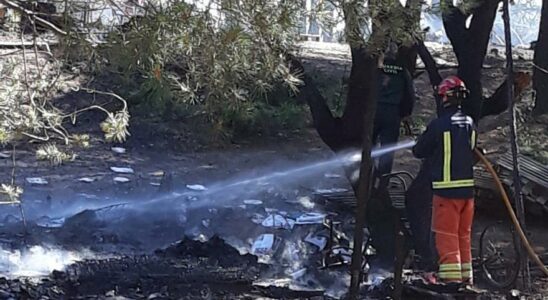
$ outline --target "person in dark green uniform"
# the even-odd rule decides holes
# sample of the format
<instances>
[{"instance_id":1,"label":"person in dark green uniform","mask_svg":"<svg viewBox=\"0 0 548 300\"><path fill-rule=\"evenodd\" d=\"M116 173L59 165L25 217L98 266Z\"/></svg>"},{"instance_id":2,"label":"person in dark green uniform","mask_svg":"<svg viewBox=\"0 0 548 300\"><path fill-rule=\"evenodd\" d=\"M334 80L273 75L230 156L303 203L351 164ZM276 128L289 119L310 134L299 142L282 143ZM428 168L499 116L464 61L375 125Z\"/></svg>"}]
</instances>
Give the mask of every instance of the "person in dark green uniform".
<instances>
[{"instance_id":1,"label":"person in dark green uniform","mask_svg":"<svg viewBox=\"0 0 548 300\"><path fill-rule=\"evenodd\" d=\"M398 142L399 134L401 120L411 115L415 99L415 91L411 75L402 62L397 59L398 46L392 43L384 54L384 59L378 70L377 103L377 108L373 131L373 143L383 146ZM389 178L381 176L392 172L393 153L388 153L378 158L374 172L373 195L368 205L368 215L370 234L373 247L377 250L377 254L371 262L374 266L390 270L393 266L395 251L395 212L392 207L387 188Z\"/></svg>"},{"instance_id":2,"label":"person in dark green uniform","mask_svg":"<svg viewBox=\"0 0 548 300\"><path fill-rule=\"evenodd\" d=\"M378 143L382 146L398 142L401 121L411 115L415 100L415 90L412 77L410 73L404 66L398 58L398 46L392 42L385 51L383 64L379 67L377 93L377 107L373 133L373 140L374 144ZM381 179L382 175L391 173L393 162L393 153L389 153L382 156L378 159L376 170L376 177ZM381 185L386 186L385 180L380 180Z\"/></svg>"}]
</instances>

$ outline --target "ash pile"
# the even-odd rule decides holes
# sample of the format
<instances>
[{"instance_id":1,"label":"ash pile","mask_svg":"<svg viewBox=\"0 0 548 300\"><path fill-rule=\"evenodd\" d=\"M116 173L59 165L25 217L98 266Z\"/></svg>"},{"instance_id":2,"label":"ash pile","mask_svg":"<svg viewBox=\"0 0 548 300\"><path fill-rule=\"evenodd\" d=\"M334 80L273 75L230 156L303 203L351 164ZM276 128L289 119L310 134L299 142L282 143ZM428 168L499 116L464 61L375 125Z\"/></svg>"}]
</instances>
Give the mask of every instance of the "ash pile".
<instances>
[{"instance_id":1,"label":"ash pile","mask_svg":"<svg viewBox=\"0 0 548 300\"><path fill-rule=\"evenodd\" d=\"M269 266L259 263L257 257L250 254L243 255L216 236L205 242L196 241L187 238L167 248L155 251L152 255L135 256L131 257L127 256L101 260L85 260L69 266L63 271L55 271L43 279L22 278L10 280L0 278L0 298L5 299L177 299L244 299L266 297L276 298L283 297L297 298L314 296L311 292L304 294L284 288L262 287L253 284Z\"/></svg>"},{"instance_id":2,"label":"ash pile","mask_svg":"<svg viewBox=\"0 0 548 300\"><path fill-rule=\"evenodd\" d=\"M78 255L71 264L55 265L57 271L40 275L44 277L13 272L22 259L5 268L5 274L17 275L9 279L3 279L0 285L1 299L124 299L171 299L176 298L199 299L300 298L328 297L339 298L346 293L349 281L348 265L350 253L343 249L326 262L325 253L332 241L346 240L343 232L335 228L332 232L324 221L328 216L307 197L291 197L268 192L261 200L241 200L241 205L228 204L224 207L199 207L187 212L176 209L166 212L136 210L126 205L111 205L97 209L87 209L64 219L44 217L29 221L25 238L21 235L22 225L20 219L4 224L3 239L11 242L2 247L12 250L53 245L61 254L71 250ZM185 239L154 251L153 245L165 245L180 238L183 234ZM339 269L324 269L326 264L339 264ZM41 258L51 256L51 252L43 251ZM82 249L88 249L91 255L82 255Z\"/></svg>"}]
</instances>

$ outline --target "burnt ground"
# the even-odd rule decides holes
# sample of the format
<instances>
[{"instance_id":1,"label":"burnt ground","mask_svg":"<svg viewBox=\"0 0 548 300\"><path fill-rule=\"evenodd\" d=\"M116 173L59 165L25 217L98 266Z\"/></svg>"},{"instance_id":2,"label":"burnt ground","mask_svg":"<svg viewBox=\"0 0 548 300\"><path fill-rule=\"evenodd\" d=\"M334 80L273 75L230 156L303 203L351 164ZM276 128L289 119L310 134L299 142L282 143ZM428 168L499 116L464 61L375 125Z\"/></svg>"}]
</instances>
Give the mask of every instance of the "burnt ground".
<instances>
[{"instance_id":1,"label":"burnt ground","mask_svg":"<svg viewBox=\"0 0 548 300\"><path fill-rule=\"evenodd\" d=\"M110 149L111 145L95 144L73 162L52 168L43 162L37 162L31 150L17 150L18 164L16 181L24 184L23 206L27 219L27 233L24 234L17 207L2 207L2 229L0 236L3 250L15 253L22 249L24 270L11 261L5 262L4 271L16 275L29 275L31 271L47 275L46 268L30 265L23 257L33 258L33 246L46 247L46 256L53 256L62 261L61 266L70 262L69 256L89 260L69 267L65 273L54 273L43 284L6 282L1 288L18 297L45 295L56 300L62 292L69 299L87 296L121 295L131 298L162 297L166 299L180 298L197 299L204 293L213 299L257 298L263 296L277 298L321 295L333 286L337 290L337 280L319 272L321 257L317 247L302 241L308 234L323 230L321 225L296 225L292 230L267 228L257 223L269 215L278 213L293 219L306 212L324 212L324 207L313 202L313 191L320 188L350 188L342 176L342 170L325 169L285 176L262 183L254 183L224 190L223 185L264 175L332 157L310 129L298 134L294 133L267 141L245 141L214 150L180 153L154 144L163 141L150 139L147 147L132 147L129 140L126 154L116 154ZM255 255L240 256L250 251L254 240L264 233L273 233L276 237L275 252L260 259L270 264L259 264ZM220 184L220 190L204 197L186 186L197 184L213 190ZM27 177L41 177L48 181L48 185L32 185L24 182ZM109 170L113 166L134 168L135 174L117 174ZM180 240L185 240L180 251L159 251ZM131 180L126 183L114 183L115 176L123 176ZM246 204L245 200L261 199L262 204ZM82 177L95 178L93 183L79 182ZM208 242L202 247L197 247L193 240ZM294 273L307 268L306 272L293 279ZM132 138L144 138L137 133ZM7 180L9 172L2 172ZM214 236L222 238L229 246ZM257 286L261 281L265 287Z\"/></svg>"},{"instance_id":2,"label":"burnt ground","mask_svg":"<svg viewBox=\"0 0 548 300\"><path fill-rule=\"evenodd\" d=\"M319 247L303 241L307 235L326 236L326 230L321 224L295 225L292 229L268 228L261 225L263 218L275 214L294 220L305 212L325 213L342 222L342 227L351 232L351 209L343 206L329 207L314 193L320 189L350 189L341 169L336 167L320 168L304 173L288 173L228 189L227 185L331 158L333 154L326 148L311 128L294 132L280 132L277 136L235 141L220 148L203 147L199 136L183 130L166 129L166 124L133 124L131 138L124 145L107 145L92 135L92 148L79 151L76 160L54 168L36 160L32 147L22 146L16 151L17 163L16 181L24 186L23 206L28 224L25 234L17 207L0 206L1 218L0 242L2 249L2 272L10 276L0 282L0 298L35 299L184 299L325 298L342 296L350 279L346 270L322 270ZM499 202L487 201L478 208L474 231L475 252L477 255L479 236L484 227L506 217ZM489 150L504 148L504 136L500 134L504 119L490 118L484 126L481 144ZM421 97L415 112L416 123L425 122L433 114L426 74L416 80ZM533 220L528 229L538 252L543 254L548 244L543 220ZM272 251L266 255L250 255L253 242L263 234L274 234L275 240ZM329 59L311 59L312 65L323 72L326 65L338 75L344 76L345 57L336 61L331 54ZM416 172L418 162L412 158L407 149L398 153L395 169ZM0 176L3 182L9 179L11 164L10 159L0 159ZM541 295L548 285L535 274L532 295ZM96 118L92 115L82 119L75 129L89 128ZM501 69L496 69L487 86L492 89L501 79ZM32 185L25 181L30 177L41 177L49 182L45 185ZM133 174L116 174L109 167L132 167ZM112 146L124 146L127 153L119 154L111 151ZM202 185L211 192L193 190L186 185ZM375 269L373 280L389 275ZM492 290L489 298L501 297L506 293ZM126 177L130 182L116 184L114 177ZM93 182L81 182L81 178L90 178ZM28 275L46 276L37 279Z\"/></svg>"}]
</instances>

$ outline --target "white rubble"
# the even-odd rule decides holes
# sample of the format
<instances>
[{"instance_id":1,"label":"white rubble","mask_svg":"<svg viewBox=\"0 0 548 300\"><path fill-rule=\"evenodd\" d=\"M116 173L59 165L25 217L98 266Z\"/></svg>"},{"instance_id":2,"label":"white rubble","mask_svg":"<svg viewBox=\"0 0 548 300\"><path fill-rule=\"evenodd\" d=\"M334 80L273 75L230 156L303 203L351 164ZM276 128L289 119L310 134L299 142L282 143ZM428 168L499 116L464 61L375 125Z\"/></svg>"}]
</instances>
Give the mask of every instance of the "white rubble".
<instances>
[{"instance_id":1,"label":"white rubble","mask_svg":"<svg viewBox=\"0 0 548 300\"><path fill-rule=\"evenodd\" d=\"M251 253L255 255L266 255L271 254L274 244L274 242L275 238L273 234L262 234L255 240L253 244L251 249Z\"/></svg>"},{"instance_id":2,"label":"white rubble","mask_svg":"<svg viewBox=\"0 0 548 300\"><path fill-rule=\"evenodd\" d=\"M130 182L130 179L125 177L114 177L114 179L113 180L118 183L125 183Z\"/></svg>"},{"instance_id":3,"label":"white rubble","mask_svg":"<svg viewBox=\"0 0 548 300\"><path fill-rule=\"evenodd\" d=\"M329 189L318 189L317 188L316 193L321 194L340 193L347 192L348 190L349 189L339 188L333 188Z\"/></svg>"},{"instance_id":4,"label":"white rubble","mask_svg":"<svg viewBox=\"0 0 548 300\"><path fill-rule=\"evenodd\" d=\"M83 178L79 178L78 181L87 183L91 183L97 180L95 178L85 177L81 177Z\"/></svg>"},{"instance_id":5,"label":"white rubble","mask_svg":"<svg viewBox=\"0 0 548 300\"><path fill-rule=\"evenodd\" d=\"M40 177L28 177L30 178L26 178L26 181L31 184L40 185L47 185L48 183L49 182L45 179Z\"/></svg>"},{"instance_id":6,"label":"white rubble","mask_svg":"<svg viewBox=\"0 0 548 300\"><path fill-rule=\"evenodd\" d=\"M260 200L250 199L246 200L243 200L244 204L249 205L260 205L264 203Z\"/></svg>"},{"instance_id":7,"label":"white rubble","mask_svg":"<svg viewBox=\"0 0 548 300\"><path fill-rule=\"evenodd\" d=\"M310 213L306 213L302 215L297 218L295 224L299 225L314 224L321 224L323 223L326 216L326 214L311 212Z\"/></svg>"},{"instance_id":8,"label":"white rubble","mask_svg":"<svg viewBox=\"0 0 548 300\"><path fill-rule=\"evenodd\" d=\"M129 174L133 174L134 172L134 170L132 168L128 167L110 167L111 171L112 171L116 173Z\"/></svg>"},{"instance_id":9,"label":"white rubble","mask_svg":"<svg viewBox=\"0 0 548 300\"><path fill-rule=\"evenodd\" d=\"M122 154L126 153L126 149L122 147L112 147L111 150L116 153L118 154Z\"/></svg>"},{"instance_id":10,"label":"white rubble","mask_svg":"<svg viewBox=\"0 0 548 300\"><path fill-rule=\"evenodd\" d=\"M204 191L208 189L202 185L197 184L193 184L191 185L186 185L187 188L191 190L200 191Z\"/></svg>"},{"instance_id":11,"label":"white rubble","mask_svg":"<svg viewBox=\"0 0 548 300\"><path fill-rule=\"evenodd\" d=\"M304 241L312 244L318 247L319 249L319 251L323 251L325 248L327 244L327 238L322 236L316 236L311 233L310 233L305 237Z\"/></svg>"},{"instance_id":12,"label":"white rubble","mask_svg":"<svg viewBox=\"0 0 548 300\"><path fill-rule=\"evenodd\" d=\"M262 226L270 228L276 228L291 229L295 226L295 221L278 214L272 214L262 221Z\"/></svg>"}]
</instances>

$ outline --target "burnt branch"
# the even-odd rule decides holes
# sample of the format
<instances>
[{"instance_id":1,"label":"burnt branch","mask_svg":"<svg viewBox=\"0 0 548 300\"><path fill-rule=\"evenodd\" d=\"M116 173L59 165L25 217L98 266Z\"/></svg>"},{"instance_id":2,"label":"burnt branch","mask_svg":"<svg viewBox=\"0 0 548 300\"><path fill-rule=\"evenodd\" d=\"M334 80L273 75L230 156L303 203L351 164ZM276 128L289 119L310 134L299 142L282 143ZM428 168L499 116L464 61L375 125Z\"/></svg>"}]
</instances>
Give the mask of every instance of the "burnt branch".
<instances>
[{"instance_id":1,"label":"burnt branch","mask_svg":"<svg viewBox=\"0 0 548 300\"><path fill-rule=\"evenodd\" d=\"M417 40L417 49L419 56L423 62L426 70L429 76L430 83L434 87L438 86L442 79L442 78L438 71L438 67L432 55L425 45L422 40Z\"/></svg>"},{"instance_id":2,"label":"burnt branch","mask_svg":"<svg viewBox=\"0 0 548 300\"><path fill-rule=\"evenodd\" d=\"M456 55L458 60L460 60L459 54L465 52L465 48L464 48L467 43L469 38L469 34L466 28L466 17L461 10L455 7L449 3L447 8L443 10L442 15L442 19L445 31L447 36L450 41Z\"/></svg>"},{"instance_id":3,"label":"burnt branch","mask_svg":"<svg viewBox=\"0 0 548 300\"><path fill-rule=\"evenodd\" d=\"M440 111L441 104L441 100L438 96L436 90L437 90L437 86L441 83L442 79L441 75L439 73L438 68L434 59L432 55L425 45L422 40L417 40L417 50L419 55L425 66L426 71L427 71L432 88L436 105L437 111Z\"/></svg>"},{"instance_id":4,"label":"burnt branch","mask_svg":"<svg viewBox=\"0 0 548 300\"><path fill-rule=\"evenodd\" d=\"M481 116L482 118L489 115L497 115L502 113L506 111L508 107L509 103L508 98L508 94L506 90L508 83L507 78L495 91L489 98L485 98L483 102L482 108L482 112ZM514 72L513 76L514 80L513 84L514 92L514 101L518 101L522 94L525 89L530 86L532 80L531 75L525 72Z\"/></svg>"}]
</instances>

